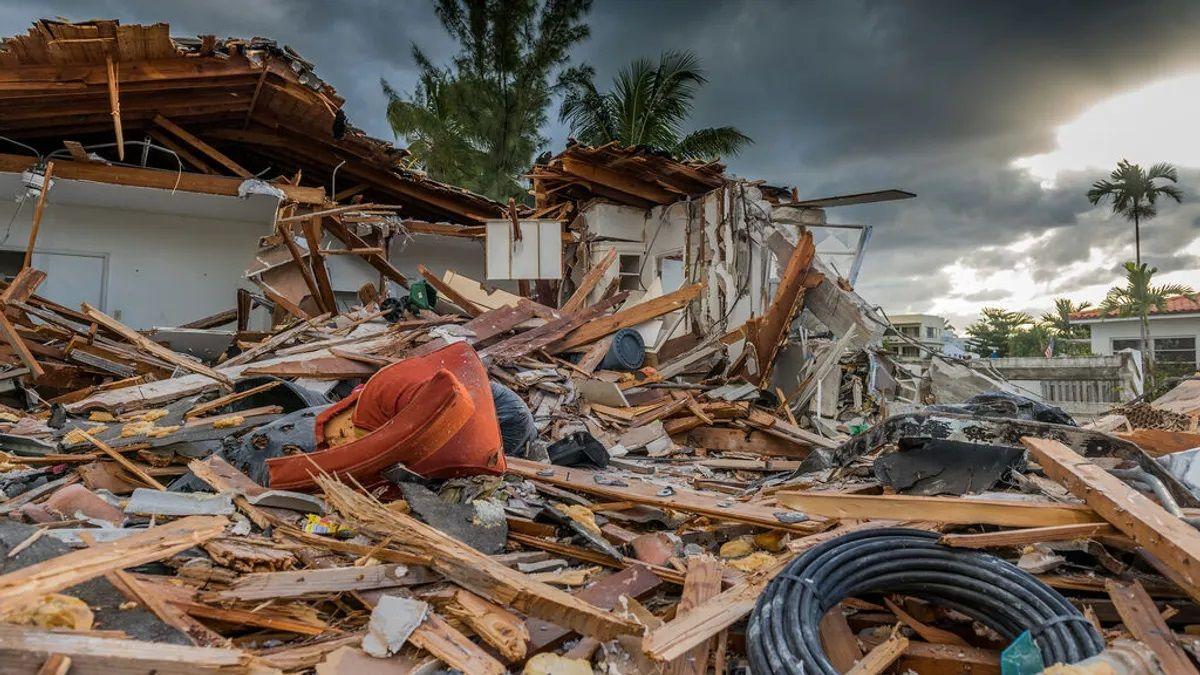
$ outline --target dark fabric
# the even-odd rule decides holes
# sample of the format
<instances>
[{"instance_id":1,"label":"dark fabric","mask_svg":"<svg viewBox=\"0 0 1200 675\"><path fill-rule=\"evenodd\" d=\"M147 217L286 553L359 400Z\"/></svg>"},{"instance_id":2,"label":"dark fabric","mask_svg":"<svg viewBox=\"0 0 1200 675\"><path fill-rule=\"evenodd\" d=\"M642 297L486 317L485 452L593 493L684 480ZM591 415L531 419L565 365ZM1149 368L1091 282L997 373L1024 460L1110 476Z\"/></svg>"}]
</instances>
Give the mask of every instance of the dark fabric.
<instances>
[{"instance_id":1,"label":"dark fabric","mask_svg":"<svg viewBox=\"0 0 1200 675\"><path fill-rule=\"evenodd\" d=\"M528 444L537 438L538 434L533 417L523 399L506 386L493 380L491 384L491 390L498 420L505 454L516 457L525 457Z\"/></svg>"}]
</instances>

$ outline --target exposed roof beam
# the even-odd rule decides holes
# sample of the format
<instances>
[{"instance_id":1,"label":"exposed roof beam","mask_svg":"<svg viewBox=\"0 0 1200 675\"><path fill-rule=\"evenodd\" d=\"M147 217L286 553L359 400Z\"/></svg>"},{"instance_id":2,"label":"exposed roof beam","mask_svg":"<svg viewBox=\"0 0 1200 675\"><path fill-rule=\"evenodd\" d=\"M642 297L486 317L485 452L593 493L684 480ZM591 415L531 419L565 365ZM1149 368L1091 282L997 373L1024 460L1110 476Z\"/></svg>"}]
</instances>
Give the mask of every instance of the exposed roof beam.
<instances>
[{"instance_id":1,"label":"exposed roof beam","mask_svg":"<svg viewBox=\"0 0 1200 675\"><path fill-rule=\"evenodd\" d=\"M910 199L916 197L915 193L897 189L888 189L879 191L821 198L790 202L786 205L790 206L820 208L851 205Z\"/></svg>"},{"instance_id":2,"label":"exposed roof beam","mask_svg":"<svg viewBox=\"0 0 1200 675\"><path fill-rule=\"evenodd\" d=\"M154 123L170 132L207 156L230 170L236 175L242 178L252 178L253 174L216 149L160 114L154 117Z\"/></svg>"},{"instance_id":3,"label":"exposed roof beam","mask_svg":"<svg viewBox=\"0 0 1200 675\"><path fill-rule=\"evenodd\" d=\"M673 202L681 198L681 195L667 190L656 184L642 181L630 175L588 163L569 156L563 156L561 159L563 168L566 172L630 195L661 204Z\"/></svg>"}]
</instances>

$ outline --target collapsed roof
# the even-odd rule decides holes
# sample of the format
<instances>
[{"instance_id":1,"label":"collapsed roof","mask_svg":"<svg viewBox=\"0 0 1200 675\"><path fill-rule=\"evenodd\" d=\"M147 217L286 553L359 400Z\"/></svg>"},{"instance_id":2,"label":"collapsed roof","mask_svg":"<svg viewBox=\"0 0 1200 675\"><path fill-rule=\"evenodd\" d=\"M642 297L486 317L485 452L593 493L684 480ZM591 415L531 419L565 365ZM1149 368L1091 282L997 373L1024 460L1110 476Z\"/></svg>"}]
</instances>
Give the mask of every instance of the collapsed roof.
<instances>
[{"instance_id":1,"label":"collapsed roof","mask_svg":"<svg viewBox=\"0 0 1200 675\"><path fill-rule=\"evenodd\" d=\"M0 47L0 135L46 154L53 152L81 163L93 152L110 161L119 159L116 139L124 138L123 161L131 165L176 170L219 176L299 179L300 186L319 186L339 200L362 194L364 200L400 205L406 217L471 225L502 215L502 205L464 189L435 181L406 166L407 153L350 125L343 111L344 100L313 72L313 66L289 48L266 38L171 37L168 23L145 25L99 20L75 23L39 19L26 34L5 39ZM20 159L0 154L0 170L19 170ZM138 142L146 139L177 154L143 151ZM82 143L67 156L63 141ZM16 144L2 150L29 154Z\"/></svg>"}]
</instances>

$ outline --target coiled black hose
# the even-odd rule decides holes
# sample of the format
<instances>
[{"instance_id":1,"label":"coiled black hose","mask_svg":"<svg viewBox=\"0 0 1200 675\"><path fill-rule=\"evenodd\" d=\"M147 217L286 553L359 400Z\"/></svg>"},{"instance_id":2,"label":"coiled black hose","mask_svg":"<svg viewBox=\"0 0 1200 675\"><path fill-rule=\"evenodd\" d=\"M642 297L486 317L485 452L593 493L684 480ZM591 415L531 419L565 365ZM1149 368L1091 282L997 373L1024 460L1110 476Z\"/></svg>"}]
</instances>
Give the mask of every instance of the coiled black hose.
<instances>
[{"instance_id":1,"label":"coiled black hose","mask_svg":"<svg viewBox=\"0 0 1200 675\"><path fill-rule=\"evenodd\" d=\"M990 554L939 545L937 533L903 528L881 528L850 533L808 550L774 578L759 598L748 624L747 647L753 673L838 674L821 647L818 626L825 613L840 601L866 593L895 592L920 598L966 615L996 631L1009 641L1030 629L1046 663L1073 663L1101 652L1105 643L1092 624L1064 597L1024 571Z\"/></svg>"}]
</instances>

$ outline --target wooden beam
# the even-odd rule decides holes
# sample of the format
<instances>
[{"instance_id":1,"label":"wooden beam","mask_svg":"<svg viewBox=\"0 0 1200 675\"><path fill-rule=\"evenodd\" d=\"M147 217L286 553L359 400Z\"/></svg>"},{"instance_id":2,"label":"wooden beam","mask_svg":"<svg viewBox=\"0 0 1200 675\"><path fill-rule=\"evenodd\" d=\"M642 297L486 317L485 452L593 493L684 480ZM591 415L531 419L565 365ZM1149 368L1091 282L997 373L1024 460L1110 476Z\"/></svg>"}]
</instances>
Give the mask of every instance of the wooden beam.
<instances>
[{"instance_id":1,"label":"wooden beam","mask_svg":"<svg viewBox=\"0 0 1200 675\"><path fill-rule=\"evenodd\" d=\"M121 673L125 675L189 675L193 673L219 673L223 674L263 672L251 655L238 649L188 646L120 638L100 637L89 634L47 630L0 624L0 659L7 672L35 673L48 654L60 654L71 659L73 673Z\"/></svg>"},{"instance_id":2,"label":"wooden beam","mask_svg":"<svg viewBox=\"0 0 1200 675\"><path fill-rule=\"evenodd\" d=\"M676 614L687 613L718 595L721 590L721 566L717 559L709 555L690 556L687 563L687 572L684 583L681 598L676 610ZM708 672L708 659L713 640L708 639L677 660L670 663L666 669L667 675L703 675Z\"/></svg>"},{"instance_id":3,"label":"wooden beam","mask_svg":"<svg viewBox=\"0 0 1200 675\"><path fill-rule=\"evenodd\" d=\"M154 169L109 165L98 162L76 162L56 159L55 176L65 179L84 180L119 185L126 185L230 196L237 196L243 180L238 178ZM272 184L286 195L289 200L304 204L323 204L325 200L324 187L304 187L281 184ZM37 160L26 155L0 154L0 172L20 173L34 166Z\"/></svg>"},{"instance_id":4,"label":"wooden beam","mask_svg":"<svg viewBox=\"0 0 1200 675\"><path fill-rule=\"evenodd\" d=\"M460 308L472 318L478 317L485 313L485 310L458 293L455 289L434 274L423 265L418 265L418 271L424 279L449 301Z\"/></svg>"},{"instance_id":5,"label":"wooden beam","mask_svg":"<svg viewBox=\"0 0 1200 675\"><path fill-rule=\"evenodd\" d=\"M244 179L252 178L253 174L210 145L160 114L154 117L153 122L176 136L210 158L228 169L236 175Z\"/></svg>"},{"instance_id":6,"label":"wooden beam","mask_svg":"<svg viewBox=\"0 0 1200 675\"><path fill-rule=\"evenodd\" d=\"M679 511L704 515L712 518L807 534L825 526L818 522L785 523L776 516L780 509L761 503L732 501L721 494L675 487L668 495L657 485L647 482L631 480L624 486L605 485L596 480L600 473L587 469L562 467L511 457L507 459L507 473L520 476L532 481L603 497L615 501L626 501Z\"/></svg>"},{"instance_id":7,"label":"wooden beam","mask_svg":"<svg viewBox=\"0 0 1200 675\"><path fill-rule=\"evenodd\" d=\"M562 165L564 170L588 181L658 204L663 204L676 201L682 198L684 194L668 190L654 183L639 180L631 174L616 171L585 162L571 156L562 156Z\"/></svg>"},{"instance_id":8,"label":"wooden beam","mask_svg":"<svg viewBox=\"0 0 1200 675\"><path fill-rule=\"evenodd\" d=\"M363 193L371 187L368 183L361 183L338 191L333 197L333 202L341 202L354 196Z\"/></svg>"},{"instance_id":9,"label":"wooden beam","mask_svg":"<svg viewBox=\"0 0 1200 675\"><path fill-rule=\"evenodd\" d=\"M58 556L0 576L0 613L7 613L43 595L71 587L114 570L127 568L163 559L221 535L229 521L220 516L190 516L148 529L116 540Z\"/></svg>"},{"instance_id":10,"label":"wooden beam","mask_svg":"<svg viewBox=\"0 0 1200 675\"><path fill-rule=\"evenodd\" d=\"M1113 579L1106 579L1106 589L1126 629L1153 652L1158 659L1164 672L1174 675L1198 675L1196 669L1146 591L1138 581L1124 582Z\"/></svg>"},{"instance_id":11,"label":"wooden beam","mask_svg":"<svg viewBox=\"0 0 1200 675\"><path fill-rule=\"evenodd\" d=\"M264 62L261 72L254 89L242 126L243 129L248 128L251 121L264 85L270 70ZM264 56L265 59L270 59L270 56Z\"/></svg>"},{"instance_id":12,"label":"wooden beam","mask_svg":"<svg viewBox=\"0 0 1200 675\"><path fill-rule=\"evenodd\" d=\"M174 351L156 343L113 318L85 303L82 307L84 312L92 321L117 334L141 350L154 356L186 370L209 377L227 386L232 386L233 382L229 377L192 359L186 358Z\"/></svg>"},{"instance_id":13,"label":"wooden beam","mask_svg":"<svg viewBox=\"0 0 1200 675\"><path fill-rule=\"evenodd\" d=\"M88 154L79 142L71 140L63 140L64 147L70 152L71 156L74 161L85 162L90 161Z\"/></svg>"},{"instance_id":14,"label":"wooden beam","mask_svg":"<svg viewBox=\"0 0 1200 675\"><path fill-rule=\"evenodd\" d=\"M1117 535L1117 530L1107 523L1087 523L1083 524L1038 527L974 534L953 534L943 535L939 543L950 547L975 549L1005 547L1018 547L1043 542L1069 541L1079 539L1088 539L1100 536Z\"/></svg>"},{"instance_id":15,"label":"wooden beam","mask_svg":"<svg viewBox=\"0 0 1200 675\"><path fill-rule=\"evenodd\" d=\"M325 223L325 228L345 245L349 248L373 248L370 244L349 229L335 218L329 218ZM404 287L408 288L408 280L400 271L393 266L385 256L375 253L362 256L365 261L382 274Z\"/></svg>"},{"instance_id":16,"label":"wooden beam","mask_svg":"<svg viewBox=\"0 0 1200 675\"><path fill-rule=\"evenodd\" d=\"M309 250L310 262L323 304L328 312L337 312L337 304L325 259L321 252L321 245L323 237L322 217L315 216L302 223L301 227Z\"/></svg>"},{"instance_id":17,"label":"wooden beam","mask_svg":"<svg viewBox=\"0 0 1200 675\"><path fill-rule=\"evenodd\" d=\"M31 267L32 256L34 252L42 218L48 194L51 188L51 183L55 167L55 161L49 161L46 166L43 176L42 186L36 204L24 258L22 268Z\"/></svg>"},{"instance_id":18,"label":"wooden beam","mask_svg":"<svg viewBox=\"0 0 1200 675\"><path fill-rule=\"evenodd\" d=\"M589 269L572 295L562 306L562 312L573 312L579 310L585 305L590 294L616 259L617 253L615 248L609 248L603 259Z\"/></svg>"},{"instance_id":19,"label":"wooden beam","mask_svg":"<svg viewBox=\"0 0 1200 675\"><path fill-rule=\"evenodd\" d=\"M123 131L121 118L117 68L114 64L111 54L106 54L106 62L109 100L117 147L118 160L124 161L125 157Z\"/></svg>"},{"instance_id":20,"label":"wooden beam","mask_svg":"<svg viewBox=\"0 0 1200 675\"><path fill-rule=\"evenodd\" d=\"M805 230L789 259L771 303L762 316L751 318L746 323L747 342L754 350L756 371L753 375L760 386L764 386L770 376L777 353L785 339L792 321L802 302L808 281L809 272L815 253L815 247L811 233Z\"/></svg>"},{"instance_id":21,"label":"wooden beam","mask_svg":"<svg viewBox=\"0 0 1200 675\"><path fill-rule=\"evenodd\" d=\"M1172 515L1159 505L1058 441L1025 436L1021 441L1049 477L1059 482L1073 494L1082 499L1103 518L1132 539L1176 574L1176 580L1193 600L1200 601L1200 532L1187 523Z\"/></svg>"},{"instance_id":22,"label":"wooden beam","mask_svg":"<svg viewBox=\"0 0 1200 675\"><path fill-rule=\"evenodd\" d=\"M667 313L685 308L694 299L700 294L704 284L698 283L683 287L671 293L637 304L583 326L576 330L565 339L548 347L548 351L556 353L584 345L628 327L634 326Z\"/></svg>"},{"instance_id":23,"label":"wooden beam","mask_svg":"<svg viewBox=\"0 0 1200 675\"><path fill-rule=\"evenodd\" d=\"M293 237L290 226L280 223L276 223L276 231L292 257L293 262L296 266L309 293L321 313L328 313L333 310L325 304L325 300L309 266Z\"/></svg>"},{"instance_id":24,"label":"wooden beam","mask_svg":"<svg viewBox=\"0 0 1200 675\"><path fill-rule=\"evenodd\" d=\"M190 165L202 173L212 175L220 175L220 173L190 151L161 130L157 129L147 129L146 132L160 145L177 154L182 161Z\"/></svg>"},{"instance_id":25,"label":"wooden beam","mask_svg":"<svg viewBox=\"0 0 1200 675\"><path fill-rule=\"evenodd\" d=\"M1041 503L999 500L964 499L957 497L931 497L900 495L867 495L794 491L778 491L775 496L781 504L809 515L846 520L893 520L900 516L907 518L957 524L987 524L1014 527L1034 527L1050 525L1095 524L1101 522L1097 513L1087 506L1046 502Z\"/></svg>"},{"instance_id":26,"label":"wooden beam","mask_svg":"<svg viewBox=\"0 0 1200 675\"><path fill-rule=\"evenodd\" d=\"M9 344L21 362L29 371L30 377L35 381L42 377L45 372L30 350L28 346L5 314L0 311L0 337Z\"/></svg>"}]
</instances>

